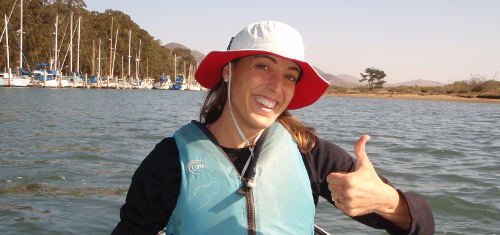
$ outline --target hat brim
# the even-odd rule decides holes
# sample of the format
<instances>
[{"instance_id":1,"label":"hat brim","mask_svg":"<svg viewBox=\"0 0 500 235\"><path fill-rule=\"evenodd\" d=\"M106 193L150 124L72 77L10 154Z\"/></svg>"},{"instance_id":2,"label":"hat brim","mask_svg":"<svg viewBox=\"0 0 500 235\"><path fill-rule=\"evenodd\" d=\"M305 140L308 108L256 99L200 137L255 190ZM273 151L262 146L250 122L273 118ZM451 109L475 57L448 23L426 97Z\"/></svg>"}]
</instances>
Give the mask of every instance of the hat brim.
<instances>
[{"instance_id":1,"label":"hat brim","mask_svg":"<svg viewBox=\"0 0 500 235\"><path fill-rule=\"evenodd\" d=\"M258 50L236 50L232 51L214 51L209 53L200 64L195 74L195 79L204 87L210 89L214 87L219 82L222 77L222 68L231 61L237 58L246 56L262 54L268 54L295 61L302 68L302 79L296 84L294 96L287 108L289 110L298 109L312 104L318 100L323 94L330 84L329 82L324 79L315 71L311 65L307 62L285 57L268 51Z\"/></svg>"}]
</instances>

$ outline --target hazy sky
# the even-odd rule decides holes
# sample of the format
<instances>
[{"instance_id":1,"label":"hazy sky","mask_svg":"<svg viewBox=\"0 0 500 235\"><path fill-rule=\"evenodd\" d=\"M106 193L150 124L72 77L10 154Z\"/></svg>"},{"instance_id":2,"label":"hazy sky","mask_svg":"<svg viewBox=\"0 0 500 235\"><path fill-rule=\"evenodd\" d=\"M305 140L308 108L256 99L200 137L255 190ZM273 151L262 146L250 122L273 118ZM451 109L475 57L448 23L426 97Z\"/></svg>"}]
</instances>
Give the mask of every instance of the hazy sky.
<instances>
[{"instance_id":1,"label":"hazy sky","mask_svg":"<svg viewBox=\"0 0 500 235\"><path fill-rule=\"evenodd\" d=\"M128 0L85 0L88 10L96 10L102 12L106 9L120 10L131 16L134 21L156 38L164 43L177 42L206 54L213 50L225 50L230 38L247 25L260 20L277 20L289 24L302 33L306 46L306 59L324 71L335 75L346 74L357 76L367 67L375 67L386 71L388 83L393 83L418 79L432 80L447 83L468 78L470 74L483 74L492 77L497 72L496 79L500 81L500 0L424 0L411 2L407 1L372 0L358 1L323 0L319 1L270 0L237 1L215 0L194 1L190 0L177 1L155 0L132 1Z\"/></svg>"}]
</instances>

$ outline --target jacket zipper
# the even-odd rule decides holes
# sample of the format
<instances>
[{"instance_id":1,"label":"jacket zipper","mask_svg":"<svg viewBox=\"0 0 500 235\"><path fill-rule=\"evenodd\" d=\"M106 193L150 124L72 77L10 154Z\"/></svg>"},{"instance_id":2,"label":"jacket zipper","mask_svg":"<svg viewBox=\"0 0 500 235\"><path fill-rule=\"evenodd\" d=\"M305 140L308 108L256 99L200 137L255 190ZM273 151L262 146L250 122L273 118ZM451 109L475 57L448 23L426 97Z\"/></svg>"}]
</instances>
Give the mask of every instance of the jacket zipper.
<instances>
[{"instance_id":1,"label":"jacket zipper","mask_svg":"<svg viewBox=\"0 0 500 235\"><path fill-rule=\"evenodd\" d=\"M246 186L246 181L245 183L244 177L239 174L236 174L240 177L239 178L242 183L242 187L235 192L240 195L245 196L246 204L247 217L248 235L256 235L255 213L253 194L253 189ZM228 162L233 166L233 170L237 172L238 172L236 167L226 154L222 149L223 148L218 147L218 148L225 157Z\"/></svg>"},{"instance_id":2,"label":"jacket zipper","mask_svg":"<svg viewBox=\"0 0 500 235\"><path fill-rule=\"evenodd\" d=\"M255 213L253 194L253 190L252 188L248 188L245 196L246 198L247 219L248 229L248 235L256 235Z\"/></svg>"}]
</instances>

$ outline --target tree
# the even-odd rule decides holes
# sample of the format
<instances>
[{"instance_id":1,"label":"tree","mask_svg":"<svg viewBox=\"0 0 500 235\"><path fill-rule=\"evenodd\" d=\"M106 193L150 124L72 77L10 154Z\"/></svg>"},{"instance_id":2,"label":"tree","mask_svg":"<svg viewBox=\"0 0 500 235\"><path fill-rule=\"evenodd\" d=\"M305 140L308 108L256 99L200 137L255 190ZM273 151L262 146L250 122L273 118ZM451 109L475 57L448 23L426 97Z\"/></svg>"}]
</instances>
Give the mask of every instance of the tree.
<instances>
[{"instance_id":1,"label":"tree","mask_svg":"<svg viewBox=\"0 0 500 235\"><path fill-rule=\"evenodd\" d=\"M59 15L58 30L58 45L60 52L60 62L67 58L64 65L68 65L69 61L67 53L69 45L70 13L74 13L73 28L75 32L78 17L81 17L80 70L81 74L90 74L92 70L92 60L96 60L92 55L93 47L97 51L99 38L102 40L102 57L101 64L103 70L108 72L108 67L104 65L109 63L109 50L110 24L113 17L113 40L117 39L114 76L121 75L122 55L124 59L124 69L128 64L129 29L132 33L131 62L131 73L135 74L135 58L138 54L140 40L142 41L141 50L141 64L139 73L141 78L144 78L147 72L152 77L157 79L163 74L174 76L174 61L173 54L177 54L177 71L183 71L185 63L187 72L190 64L197 64L189 49L169 49L134 22L129 15L122 12L109 9L102 13L95 11L86 10L85 0L24 0L23 37L23 67L27 70L37 68L35 64L44 63L50 63L54 56L55 28L56 15ZM3 17L6 13L8 17L12 8L14 8L9 24L9 36L11 65L12 69L18 67L19 49L19 34L15 32L20 28L20 21L19 0L14 4L15 0L0 0L1 32L4 24ZM6 58L3 47L4 40L0 44L0 69L6 65ZM76 35L75 33L73 45L76 52ZM118 37L114 34L119 27ZM63 73L68 74L68 70L64 68Z\"/></svg>"},{"instance_id":2,"label":"tree","mask_svg":"<svg viewBox=\"0 0 500 235\"><path fill-rule=\"evenodd\" d=\"M385 72L381 70L372 67L370 68L366 68L365 71L366 74L360 73L362 79L358 81L362 82L366 81L368 82L367 87L368 85L369 89L376 88L382 88L384 83L386 82L384 79L386 76Z\"/></svg>"}]
</instances>

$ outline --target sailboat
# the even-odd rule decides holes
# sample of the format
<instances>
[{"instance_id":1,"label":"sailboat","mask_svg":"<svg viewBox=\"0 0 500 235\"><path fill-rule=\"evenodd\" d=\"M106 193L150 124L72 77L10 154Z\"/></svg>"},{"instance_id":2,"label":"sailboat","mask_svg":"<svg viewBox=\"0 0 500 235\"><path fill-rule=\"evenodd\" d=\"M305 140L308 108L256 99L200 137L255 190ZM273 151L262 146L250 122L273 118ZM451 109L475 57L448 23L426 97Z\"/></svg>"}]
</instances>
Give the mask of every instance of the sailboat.
<instances>
[{"instance_id":1,"label":"sailboat","mask_svg":"<svg viewBox=\"0 0 500 235\"><path fill-rule=\"evenodd\" d=\"M172 86L172 90L185 90L187 87L187 82L183 74L178 74L173 85Z\"/></svg>"},{"instance_id":2,"label":"sailboat","mask_svg":"<svg viewBox=\"0 0 500 235\"><path fill-rule=\"evenodd\" d=\"M29 73L26 73L23 69L23 16L23 0L21 0L20 3L20 29L19 31L20 35L19 48L20 46L19 61L19 70L17 75L11 78L9 82L9 86L14 87L26 87L30 84L31 80L30 76L29 78Z\"/></svg>"},{"instance_id":3,"label":"sailboat","mask_svg":"<svg viewBox=\"0 0 500 235\"><path fill-rule=\"evenodd\" d=\"M57 14L56 18L55 27L55 40L54 55L54 59L51 59L50 64L50 68L49 70L43 69L40 70L40 74L44 74L43 81L42 86L44 87L55 88L60 87L61 82L60 81L61 77L57 69L58 59L58 25L59 17ZM47 66L44 64L40 64L40 66Z\"/></svg>"},{"instance_id":4,"label":"sailboat","mask_svg":"<svg viewBox=\"0 0 500 235\"><path fill-rule=\"evenodd\" d=\"M8 16L4 15L5 22L5 26L4 31L6 34L6 46L5 44L6 50L6 59L7 63L6 70L4 73L1 73L0 80L0 86L4 86L9 84L6 82L9 82L11 77L10 60L9 48L8 37L8 22L7 17Z\"/></svg>"},{"instance_id":5,"label":"sailboat","mask_svg":"<svg viewBox=\"0 0 500 235\"><path fill-rule=\"evenodd\" d=\"M169 75L162 74L162 77L160 77L159 82L155 83L154 85L154 89L157 89L166 90L170 89L172 85L171 80Z\"/></svg>"},{"instance_id":6,"label":"sailboat","mask_svg":"<svg viewBox=\"0 0 500 235\"><path fill-rule=\"evenodd\" d=\"M192 64L190 64L189 69L188 75L188 79L187 90L200 91L202 87L201 86L193 77L193 68Z\"/></svg>"},{"instance_id":7,"label":"sailboat","mask_svg":"<svg viewBox=\"0 0 500 235\"><path fill-rule=\"evenodd\" d=\"M5 85L5 80L4 76L7 74L3 73L0 73L0 87L6 86Z\"/></svg>"},{"instance_id":8,"label":"sailboat","mask_svg":"<svg viewBox=\"0 0 500 235\"><path fill-rule=\"evenodd\" d=\"M172 85L172 90L185 90L187 87L187 82L183 74L177 74L177 63L176 54L174 54L174 75L176 75L176 77L174 82ZM185 66L184 67L185 69Z\"/></svg>"}]
</instances>

